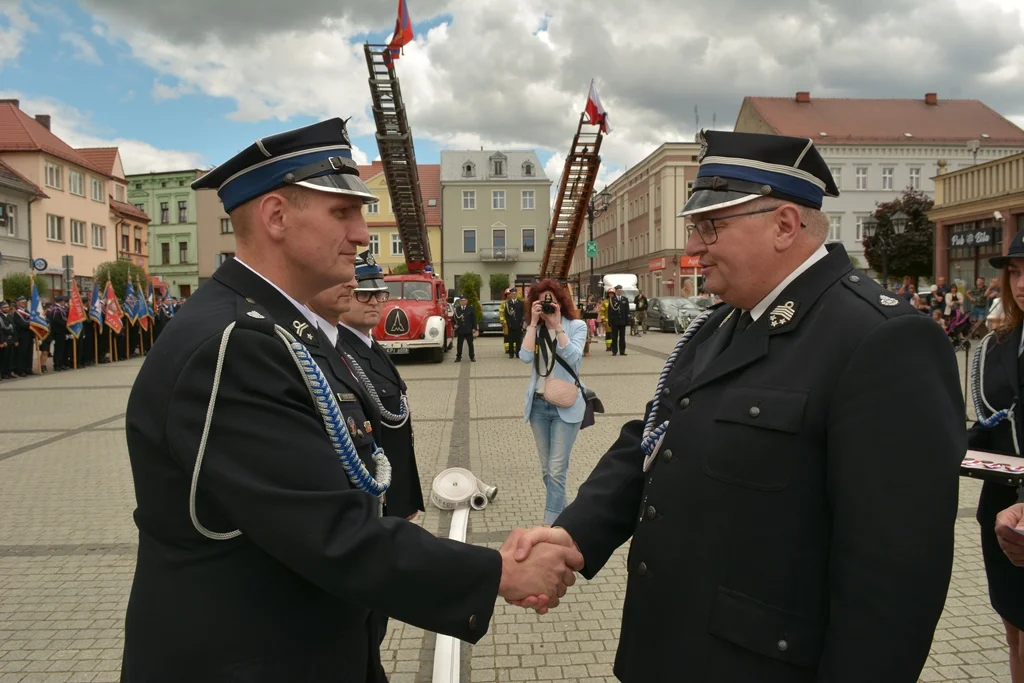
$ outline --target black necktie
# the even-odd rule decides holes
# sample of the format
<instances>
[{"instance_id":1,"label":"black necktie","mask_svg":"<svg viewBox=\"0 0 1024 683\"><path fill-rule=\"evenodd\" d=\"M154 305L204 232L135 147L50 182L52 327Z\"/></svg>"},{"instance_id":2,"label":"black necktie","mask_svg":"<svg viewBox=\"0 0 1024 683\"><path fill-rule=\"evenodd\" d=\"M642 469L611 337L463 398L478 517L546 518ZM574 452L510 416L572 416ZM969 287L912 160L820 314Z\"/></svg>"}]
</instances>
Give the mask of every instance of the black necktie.
<instances>
[{"instance_id":1,"label":"black necktie","mask_svg":"<svg viewBox=\"0 0 1024 683\"><path fill-rule=\"evenodd\" d=\"M739 336L743 333L752 322L752 316L748 311L744 311L739 317L737 322L734 327L729 340L725 348L729 346L737 340Z\"/></svg>"}]
</instances>

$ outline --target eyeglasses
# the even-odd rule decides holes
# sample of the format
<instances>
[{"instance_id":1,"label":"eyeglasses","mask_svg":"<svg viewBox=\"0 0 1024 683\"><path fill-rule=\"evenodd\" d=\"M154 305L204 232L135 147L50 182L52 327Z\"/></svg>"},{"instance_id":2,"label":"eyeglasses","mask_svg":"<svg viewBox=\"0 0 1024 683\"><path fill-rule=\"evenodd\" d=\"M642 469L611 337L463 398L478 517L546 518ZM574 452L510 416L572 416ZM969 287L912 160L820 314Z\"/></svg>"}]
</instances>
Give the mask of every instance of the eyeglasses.
<instances>
[{"instance_id":1,"label":"eyeglasses","mask_svg":"<svg viewBox=\"0 0 1024 683\"><path fill-rule=\"evenodd\" d=\"M378 291L363 291L357 290L353 292L354 298L361 303L369 303L373 299L381 303L386 302L389 298L389 292L384 290Z\"/></svg>"},{"instance_id":2,"label":"eyeglasses","mask_svg":"<svg viewBox=\"0 0 1024 683\"><path fill-rule=\"evenodd\" d=\"M774 212L783 205L711 218L706 218L694 224L690 224L686 226L686 237L688 242L695 231L698 234L705 245L709 246L717 242L718 236L718 229L716 222L724 221L735 218L740 217ZM801 221L801 227L806 228L805 224Z\"/></svg>"}]
</instances>

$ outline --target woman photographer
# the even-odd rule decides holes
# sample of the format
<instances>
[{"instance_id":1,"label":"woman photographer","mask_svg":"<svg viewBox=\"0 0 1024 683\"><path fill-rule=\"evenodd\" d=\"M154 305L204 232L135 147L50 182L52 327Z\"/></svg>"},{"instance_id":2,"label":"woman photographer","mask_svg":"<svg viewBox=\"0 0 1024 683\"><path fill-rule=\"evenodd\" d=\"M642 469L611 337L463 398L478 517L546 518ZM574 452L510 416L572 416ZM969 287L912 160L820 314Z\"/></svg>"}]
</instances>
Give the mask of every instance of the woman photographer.
<instances>
[{"instance_id":1,"label":"woman photographer","mask_svg":"<svg viewBox=\"0 0 1024 683\"><path fill-rule=\"evenodd\" d=\"M527 301L527 327L519 357L524 363L532 363L533 369L526 394L524 421L531 425L540 459L542 475L546 490L544 524L551 525L566 505L566 481L570 453L584 417L586 405L582 393L576 385L587 336L587 324L576 316L570 297L561 284L546 278L531 288Z\"/></svg>"}]
</instances>

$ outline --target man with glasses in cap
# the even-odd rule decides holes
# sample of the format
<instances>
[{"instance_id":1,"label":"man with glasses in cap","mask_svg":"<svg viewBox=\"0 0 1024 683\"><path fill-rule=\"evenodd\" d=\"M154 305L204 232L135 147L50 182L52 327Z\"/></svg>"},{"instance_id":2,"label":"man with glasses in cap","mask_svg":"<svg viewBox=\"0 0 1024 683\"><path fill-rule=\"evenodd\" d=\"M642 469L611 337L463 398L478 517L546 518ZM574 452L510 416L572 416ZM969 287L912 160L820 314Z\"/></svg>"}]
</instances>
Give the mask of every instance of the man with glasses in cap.
<instances>
[{"instance_id":1,"label":"man with glasses in cap","mask_svg":"<svg viewBox=\"0 0 1024 683\"><path fill-rule=\"evenodd\" d=\"M360 179L342 119L334 119L261 139L192 184L194 189L215 188L235 228L236 251L182 307L146 357L127 402L126 431L137 502L134 518L139 530L138 563L127 610L122 682L385 681L379 653L382 614L475 643L487 631L495 599L539 592L555 605L582 561L575 550L562 545L531 567L518 566L507 547L498 551L438 538L406 520L381 516L380 505L391 472L376 442L378 415L305 301L353 279L356 254L370 243L362 205L377 200Z\"/></svg>"},{"instance_id":2,"label":"man with glasses in cap","mask_svg":"<svg viewBox=\"0 0 1024 683\"><path fill-rule=\"evenodd\" d=\"M519 533L522 548L541 540L575 541L585 560L584 577L594 577L620 545L631 539L621 636L614 671L620 680L785 683L917 683L944 605L953 562L959 467L965 452L964 407L955 356L947 338L933 322L853 268L842 244L826 244L829 224L821 209L824 196L838 196L834 180L811 140L774 135L708 131L694 190L679 215L692 219L685 251L699 260L708 290L724 300L692 324L670 357L644 421L630 421L552 528ZM915 405L914 420L901 419L892 405Z\"/></svg>"}]
</instances>

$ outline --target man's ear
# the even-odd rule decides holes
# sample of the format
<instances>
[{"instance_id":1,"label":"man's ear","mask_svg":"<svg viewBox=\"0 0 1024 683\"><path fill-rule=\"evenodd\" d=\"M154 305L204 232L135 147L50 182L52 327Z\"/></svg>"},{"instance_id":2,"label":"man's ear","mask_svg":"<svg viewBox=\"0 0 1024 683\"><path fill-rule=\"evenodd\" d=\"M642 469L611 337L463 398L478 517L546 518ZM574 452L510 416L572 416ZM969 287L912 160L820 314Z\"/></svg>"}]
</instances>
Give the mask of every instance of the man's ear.
<instances>
[{"instance_id":1,"label":"man's ear","mask_svg":"<svg viewBox=\"0 0 1024 683\"><path fill-rule=\"evenodd\" d=\"M262 227L275 242L283 239L287 231L288 221L288 215L292 209L292 207L285 196L278 193L272 192L263 196L259 201L255 212L259 218Z\"/></svg>"},{"instance_id":2,"label":"man's ear","mask_svg":"<svg viewBox=\"0 0 1024 683\"><path fill-rule=\"evenodd\" d=\"M772 215L775 222L775 238L776 248L780 251L787 250L803 231L799 209L795 205L787 203L776 209Z\"/></svg>"}]
</instances>

